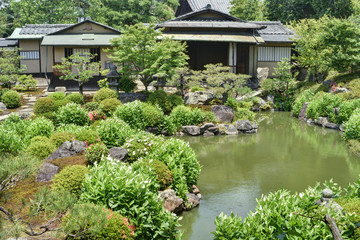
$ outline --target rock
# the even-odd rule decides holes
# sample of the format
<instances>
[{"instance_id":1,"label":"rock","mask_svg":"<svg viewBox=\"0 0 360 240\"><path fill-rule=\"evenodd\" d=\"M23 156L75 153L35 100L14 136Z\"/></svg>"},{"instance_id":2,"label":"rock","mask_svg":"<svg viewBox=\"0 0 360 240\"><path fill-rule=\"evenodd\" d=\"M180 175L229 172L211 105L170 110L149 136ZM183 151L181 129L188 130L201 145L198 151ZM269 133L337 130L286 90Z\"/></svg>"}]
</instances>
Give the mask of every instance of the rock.
<instances>
[{"instance_id":1,"label":"rock","mask_svg":"<svg viewBox=\"0 0 360 240\"><path fill-rule=\"evenodd\" d=\"M176 136L184 136L185 134L183 132L179 131L180 132L176 132L175 135Z\"/></svg>"},{"instance_id":2,"label":"rock","mask_svg":"<svg viewBox=\"0 0 360 240\"><path fill-rule=\"evenodd\" d=\"M338 130L339 129L339 125L334 123L329 122L325 124L324 127L327 128Z\"/></svg>"},{"instance_id":3,"label":"rock","mask_svg":"<svg viewBox=\"0 0 360 240\"><path fill-rule=\"evenodd\" d=\"M303 103L301 110L300 110L298 118L302 120L306 120L307 118L306 112L309 104L310 104L310 102L307 102Z\"/></svg>"},{"instance_id":4,"label":"rock","mask_svg":"<svg viewBox=\"0 0 360 240\"><path fill-rule=\"evenodd\" d=\"M333 191L332 190L327 188L328 189L324 189L322 192L322 197L325 198L332 198L333 196Z\"/></svg>"},{"instance_id":5,"label":"rock","mask_svg":"<svg viewBox=\"0 0 360 240\"><path fill-rule=\"evenodd\" d=\"M1 102L0 103L0 110L4 111L8 109L7 108L5 104Z\"/></svg>"},{"instance_id":6,"label":"rock","mask_svg":"<svg viewBox=\"0 0 360 240\"><path fill-rule=\"evenodd\" d=\"M62 87L55 87L55 92L64 92L65 94L66 90L66 87L64 86Z\"/></svg>"},{"instance_id":7,"label":"rock","mask_svg":"<svg viewBox=\"0 0 360 240\"><path fill-rule=\"evenodd\" d=\"M157 134L159 131L160 130L156 127L148 127L147 126L146 131L153 134Z\"/></svg>"},{"instance_id":8,"label":"rock","mask_svg":"<svg viewBox=\"0 0 360 240\"><path fill-rule=\"evenodd\" d=\"M259 98L259 103L255 104L251 109L252 111L256 111L265 110L270 107L268 103L263 99L259 97L258 100Z\"/></svg>"},{"instance_id":9,"label":"rock","mask_svg":"<svg viewBox=\"0 0 360 240\"><path fill-rule=\"evenodd\" d=\"M198 206L199 204L200 198L199 198L193 193L188 193L186 194L187 198L187 205L186 203L184 207L183 205L184 210L186 210L187 211L192 209Z\"/></svg>"},{"instance_id":10,"label":"rock","mask_svg":"<svg viewBox=\"0 0 360 240\"><path fill-rule=\"evenodd\" d=\"M201 193L200 192L200 191L197 187L196 185L192 185L192 193L197 194Z\"/></svg>"},{"instance_id":11,"label":"rock","mask_svg":"<svg viewBox=\"0 0 360 240\"><path fill-rule=\"evenodd\" d=\"M335 91L336 95L338 93L347 93L350 91L346 88L337 87L336 89L335 87Z\"/></svg>"},{"instance_id":12,"label":"rock","mask_svg":"<svg viewBox=\"0 0 360 240\"><path fill-rule=\"evenodd\" d=\"M26 119L30 117L31 117L32 113L30 112L20 112L19 115L20 118L22 119Z\"/></svg>"},{"instance_id":13,"label":"rock","mask_svg":"<svg viewBox=\"0 0 360 240\"><path fill-rule=\"evenodd\" d=\"M203 136L215 136L215 134L214 133L209 131L205 131L203 134Z\"/></svg>"},{"instance_id":14,"label":"rock","mask_svg":"<svg viewBox=\"0 0 360 240\"><path fill-rule=\"evenodd\" d=\"M343 123L339 126L339 130L342 132L344 132L345 128L344 130L344 124Z\"/></svg>"},{"instance_id":15,"label":"rock","mask_svg":"<svg viewBox=\"0 0 360 240\"><path fill-rule=\"evenodd\" d=\"M127 159L128 155L128 150L127 150L123 148L118 147L114 147L109 150L109 154L108 156L113 158L114 159L118 161L123 161L124 163Z\"/></svg>"},{"instance_id":16,"label":"rock","mask_svg":"<svg viewBox=\"0 0 360 240\"><path fill-rule=\"evenodd\" d=\"M195 136L200 135L200 128L196 126L182 126L182 132L186 134L186 135Z\"/></svg>"},{"instance_id":17,"label":"rock","mask_svg":"<svg viewBox=\"0 0 360 240\"><path fill-rule=\"evenodd\" d=\"M211 110L215 115L217 121L220 122L226 122L230 123L233 121L234 115L233 109L231 107L223 105L213 105L211 108Z\"/></svg>"},{"instance_id":18,"label":"rock","mask_svg":"<svg viewBox=\"0 0 360 240\"><path fill-rule=\"evenodd\" d=\"M266 100L266 101L272 105L273 107L275 104L275 97L272 95L267 95Z\"/></svg>"},{"instance_id":19,"label":"rock","mask_svg":"<svg viewBox=\"0 0 360 240\"><path fill-rule=\"evenodd\" d=\"M334 80L330 79L329 79L325 81L324 80L323 85L330 87L334 82Z\"/></svg>"},{"instance_id":20,"label":"rock","mask_svg":"<svg viewBox=\"0 0 360 240\"><path fill-rule=\"evenodd\" d=\"M142 101L146 101L148 97L146 94L138 93L119 93L119 100L123 103L132 102L136 100Z\"/></svg>"},{"instance_id":21,"label":"rock","mask_svg":"<svg viewBox=\"0 0 360 240\"><path fill-rule=\"evenodd\" d=\"M325 124L329 123L328 119L324 117L319 117L316 121L315 119L315 124L319 125L324 127L325 125Z\"/></svg>"},{"instance_id":22,"label":"rock","mask_svg":"<svg viewBox=\"0 0 360 240\"><path fill-rule=\"evenodd\" d=\"M336 115L334 116L338 116L340 111L340 108L333 108L333 113Z\"/></svg>"},{"instance_id":23,"label":"rock","mask_svg":"<svg viewBox=\"0 0 360 240\"><path fill-rule=\"evenodd\" d=\"M306 122L307 124L312 125L310 124L315 124L315 121L311 119L307 119Z\"/></svg>"},{"instance_id":24,"label":"rock","mask_svg":"<svg viewBox=\"0 0 360 240\"><path fill-rule=\"evenodd\" d=\"M243 101L249 98L251 98L259 96L262 94L262 90L258 90L258 91L253 92L250 94L249 94L242 96L236 98L237 101Z\"/></svg>"},{"instance_id":25,"label":"rock","mask_svg":"<svg viewBox=\"0 0 360 240\"><path fill-rule=\"evenodd\" d=\"M163 201L162 204L165 209L170 212L178 213L182 211L183 209L183 199L179 197L177 197L174 190L171 189L167 189L161 192L160 191L159 200L162 201Z\"/></svg>"},{"instance_id":26,"label":"rock","mask_svg":"<svg viewBox=\"0 0 360 240\"><path fill-rule=\"evenodd\" d=\"M211 123L207 123L203 125L200 127L200 133L202 134L210 128L212 128L216 126L215 124Z\"/></svg>"},{"instance_id":27,"label":"rock","mask_svg":"<svg viewBox=\"0 0 360 240\"><path fill-rule=\"evenodd\" d=\"M215 127L211 127L206 130L209 132L211 132L215 134L216 136L219 132L219 127L217 126L213 126Z\"/></svg>"},{"instance_id":28,"label":"rock","mask_svg":"<svg viewBox=\"0 0 360 240\"><path fill-rule=\"evenodd\" d=\"M86 145L85 143L81 141L76 140L72 142L67 141L65 142L47 158L46 157L45 161L50 161L54 159L56 159L68 157L75 155L85 150L86 149Z\"/></svg>"},{"instance_id":29,"label":"rock","mask_svg":"<svg viewBox=\"0 0 360 240\"><path fill-rule=\"evenodd\" d=\"M249 120L240 120L236 121L236 128L239 133L256 133L258 127L256 121L255 121L253 125Z\"/></svg>"},{"instance_id":30,"label":"rock","mask_svg":"<svg viewBox=\"0 0 360 240\"><path fill-rule=\"evenodd\" d=\"M222 135L238 135L238 131L237 131L236 127L231 124L220 124L219 127L219 133Z\"/></svg>"},{"instance_id":31,"label":"rock","mask_svg":"<svg viewBox=\"0 0 360 240\"><path fill-rule=\"evenodd\" d=\"M209 92L205 92L199 91L197 92L189 92L185 94L184 99L184 103L187 105L208 105L215 97L215 95Z\"/></svg>"},{"instance_id":32,"label":"rock","mask_svg":"<svg viewBox=\"0 0 360 240\"><path fill-rule=\"evenodd\" d=\"M269 69L268 67L264 67L262 68L258 67L257 70L257 74L258 84L261 85L261 84L264 80L268 78L269 74Z\"/></svg>"},{"instance_id":33,"label":"rock","mask_svg":"<svg viewBox=\"0 0 360 240\"><path fill-rule=\"evenodd\" d=\"M56 173L57 174L59 171L59 167L51 163L45 162L40 166L39 172L36 178L36 181L39 182L44 182L52 180Z\"/></svg>"},{"instance_id":34,"label":"rock","mask_svg":"<svg viewBox=\"0 0 360 240\"><path fill-rule=\"evenodd\" d=\"M200 199L202 199L202 195L199 193L198 192L197 197Z\"/></svg>"}]
</instances>

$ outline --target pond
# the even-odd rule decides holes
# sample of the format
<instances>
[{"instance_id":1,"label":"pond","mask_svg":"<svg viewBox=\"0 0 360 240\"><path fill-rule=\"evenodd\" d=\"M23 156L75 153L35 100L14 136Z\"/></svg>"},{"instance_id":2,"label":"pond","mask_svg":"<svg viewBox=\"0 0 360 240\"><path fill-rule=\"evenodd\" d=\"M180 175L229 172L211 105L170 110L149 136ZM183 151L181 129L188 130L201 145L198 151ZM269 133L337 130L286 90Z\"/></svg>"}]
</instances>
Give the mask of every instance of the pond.
<instances>
[{"instance_id":1,"label":"pond","mask_svg":"<svg viewBox=\"0 0 360 240\"><path fill-rule=\"evenodd\" d=\"M342 186L346 186L348 182L355 181L360 171L360 159L348 152L347 148L342 139L339 131L326 129L316 126L310 126L293 118L286 112L275 112L258 114L259 133L252 135L201 137L184 137L195 151L202 166L202 170L198 184L203 198L200 203L200 207L182 214L183 218L180 222L184 231L183 240L208 240L213 238L210 232L215 230L214 219L222 212L228 214L232 212L244 218L255 208L257 198L264 194L283 188L299 193L309 186L313 186L317 182L333 179Z\"/></svg>"}]
</instances>

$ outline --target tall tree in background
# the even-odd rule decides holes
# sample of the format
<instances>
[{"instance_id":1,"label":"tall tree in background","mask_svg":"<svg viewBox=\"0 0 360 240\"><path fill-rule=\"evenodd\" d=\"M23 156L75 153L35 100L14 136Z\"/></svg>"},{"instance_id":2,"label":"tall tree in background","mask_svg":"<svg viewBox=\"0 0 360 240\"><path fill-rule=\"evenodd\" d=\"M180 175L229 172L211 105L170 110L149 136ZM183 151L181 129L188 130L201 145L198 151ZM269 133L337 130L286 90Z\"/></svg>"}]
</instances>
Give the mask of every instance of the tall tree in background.
<instances>
[{"instance_id":1,"label":"tall tree in background","mask_svg":"<svg viewBox=\"0 0 360 240\"><path fill-rule=\"evenodd\" d=\"M313 4L311 4L313 8L315 13L313 17L318 18L320 18L325 15L331 16L339 18L346 18L350 16L353 12L353 5L351 0L311 0Z\"/></svg>"},{"instance_id":2,"label":"tall tree in background","mask_svg":"<svg viewBox=\"0 0 360 240\"><path fill-rule=\"evenodd\" d=\"M9 27L9 23L7 21L7 17L4 13L0 12L0 37L3 37L7 31L8 27Z\"/></svg>"},{"instance_id":3,"label":"tall tree in background","mask_svg":"<svg viewBox=\"0 0 360 240\"><path fill-rule=\"evenodd\" d=\"M259 21L264 20L263 9L263 2L259 0L231 0L231 3L232 7L230 11L230 14L241 19L251 21Z\"/></svg>"},{"instance_id":4,"label":"tall tree in background","mask_svg":"<svg viewBox=\"0 0 360 240\"><path fill-rule=\"evenodd\" d=\"M120 28L126 25L132 25L138 23L154 23L159 22L170 19L174 17L174 12L178 4L178 0L120 0L90 0L90 7L87 13L96 21L98 21L113 27Z\"/></svg>"},{"instance_id":5,"label":"tall tree in background","mask_svg":"<svg viewBox=\"0 0 360 240\"><path fill-rule=\"evenodd\" d=\"M311 5L311 0L264 0L264 2L266 13L266 18L271 21L280 21L284 23L305 18L309 18L313 15L314 11Z\"/></svg>"}]
</instances>

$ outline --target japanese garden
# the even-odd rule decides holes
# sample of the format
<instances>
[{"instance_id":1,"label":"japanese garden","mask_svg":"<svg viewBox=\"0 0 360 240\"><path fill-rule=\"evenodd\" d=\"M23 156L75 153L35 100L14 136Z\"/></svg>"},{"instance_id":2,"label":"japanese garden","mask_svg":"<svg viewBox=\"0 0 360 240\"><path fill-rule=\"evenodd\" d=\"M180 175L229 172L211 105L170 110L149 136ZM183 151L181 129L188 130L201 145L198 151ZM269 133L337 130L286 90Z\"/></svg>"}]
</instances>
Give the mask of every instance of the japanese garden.
<instances>
[{"instance_id":1,"label":"japanese garden","mask_svg":"<svg viewBox=\"0 0 360 240\"><path fill-rule=\"evenodd\" d=\"M281 239L360 239L360 0L227 0L221 1L179 0L87 0L79 1L5 0L0 3L0 116L0 239L182 239L186 240Z\"/></svg>"}]
</instances>

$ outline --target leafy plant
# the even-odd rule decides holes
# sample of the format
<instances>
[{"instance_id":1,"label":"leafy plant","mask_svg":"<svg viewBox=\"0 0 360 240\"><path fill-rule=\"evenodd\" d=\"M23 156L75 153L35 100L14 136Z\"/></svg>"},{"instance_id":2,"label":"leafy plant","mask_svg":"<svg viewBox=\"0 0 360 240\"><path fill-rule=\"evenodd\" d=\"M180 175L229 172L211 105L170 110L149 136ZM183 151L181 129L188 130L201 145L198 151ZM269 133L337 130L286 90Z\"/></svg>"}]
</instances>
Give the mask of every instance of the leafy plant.
<instances>
[{"instance_id":1,"label":"leafy plant","mask_svg":"<svg viewBox=\"0 0 360 240\"><path fill-rule=\"evenodd\" d=\"M151 103L153 105L157 105L166 113L170 112L172 108L168 97L165 91L161 90L158 90L150 93L148 99L147 97L147 102Z\"/></svg>"},{"instance_id":2,"label":"leafy plant","mask_svg":"<svg viewBox=\"0 0 360 240\"><path fill-rule=\"evenodd\" d=\"M93 111L98 110L99 106L99 103L97 102L89 102L87 103L86 103L84 107L85 109L85 110L89 111Z\"/></svg>"},{"instance_id":3,"label":"leafy plant","mask_svg":"<svg viewBox=\"0 0 360 240\"><path fill-rule=\"evenodd\" d=\"M116 91L109 88L102 88L98 91L97 91L93 98L93 101L96 102L100 103L102 101L106 99L113 98L117 98L118 96L117 92Z\"/></svg>"},{"instance_id":4,"label":"leafy plant","mask_svg":"<svg viewBox=\"0 0 360 240\"><path fill-rule=\"evenodd\" d=\"M191 125L197 125L202 123L206 120L205 117L209 118L209 120L214 120L213 115L208 113L204 115L204 112L199 109L192 109L188 107L181 105L174 108L170 115L169 115L176 128L177 129L178 129L182 126Z\"/></svg>"},{"instance_id":5,"label":"leafy plant","mask_svg":"<svg viewBox=\"0 0 360 240\"><path fill-rule=\"evenodd\" d=\"M14 86L14 89L22 91L36 90L37 80L34 79L32 75L20 75L17 80L18 82L18 84Z\"/></svg>"},{"instance_id":6,"label":"leafy plant","mask_svg":"<svg viewBox=\"0 0 360 240\"><path fill-rule=\"evenodd\" d=\"M117 98L110 98L108 99L104 99L100 104L100 108L107 116L111 116L114 111L115 111L118 106L122 104Z\"/></svg>"},{"instance_id":7,"label":"leafy plant","mask_svg":"<svg viewBox=\"0 0 360 240\"><path fill-rule=\"evenodd\" d=\"M32 138L36 136L44 136L49 137L53 134L54 130L54 126L52 122L48 119L42 117L38 117L33 120L34 121L29 121L29 123L25 130L25 132L23 128L22 131L26 133L25 134L26 138Z\"/></svg>"},{"instance_id":8,"label":"leafy plant","mask_svg":"<svg viewBox=\"0 0 360 240\"><path fill-rule=\"evenodd\" d=\"M319 117L329 117L329 118L332 122L336 122L336 118L335 114L333 110L334 108L339 107L343 100L341 96L328 93L327 93L320 92L315 95L313 100L312 100L308 106L307 111L307 117L312 119L316 119Z\"/></svg>"},{"instance_id":9,"label":"leafy plant","mask_svg":"<svg viewBox=\"0 0 360 240\"><path fill-rule=\"evenodd\" d=\"M78 195L82 187L82 184L88 171L87 167L80 165L71 165L73 166L68 166L63 169L57 174L54 176L52 188L56 190L63 190Z\"/></svg>"},{"instance_id":10,"label":"leafy plant","mask_svg":"<svg viewBox=\"0 0 360 240\"><path fill-rule=\"evenodd\" d=\"M79 105L75 103L70 103L65 106L60 107L57 113L57 120L60 125L69 124L75 124L80 126L87 125L89 122L89 118L88 118L86 110L85 110Z\"/></svg>"},{"instance_id":11,"label":"leafy plant","mask_svg":"<svg viewBox=\"0 0 360 240\"><path fill-rule=\"evenodd\" d=\"M68 95L67 94L66 98L68 101L78 104L82 105L83 103L84 105L84 98L82 94L78 93L73 93Z\"/></svg>"},{"instance_id":12,"label":"leafy plant","mask_svg":"<svg viewBox=\"0 0 360 240\"><path fill-rule=\"evenodd\" d=\"M75 134L70 133L66 132L55 132L50 138L50 140L55 147L58 148L66 141L71 141L75 138Z\"/></svg>"},{"instance_id":13,"label":"leafy plant","mask_svg":"<svg viewBox=\"0 0 360 240\"><path fill-rule=\"evenodd\" d=\"M313 98L315 94L315 91L311 89L307 90L306 90L300 94L299 95L295 100L294 104L292 106L292 112L295 117L298 117L301 109L304 103L306 102L310 102Z\"/></svg>"},{"instance_id":14,"label":"leafy plant","mask_svg":"<svg viewBox=\"0 0 360 240\"><path fill-rule=\"evenodd\" d=\"M40 98L35 102L34 107L34 113L39 114L41 114L55 111L55 102L52 98L46 97L42 98Z\"/></svg>"},{"instance_id":15,"label":"leafy plant","mask_svg":"<svg viewBox=\"0 0 360 240\"><path fill-rule=\"evenodd\" d=\"M344 129L343 138L346 140L354 139L359 141L360 139L360 108L358 108L352 113L349 119L344 125Z\"/></svg>"},{"instance_id":16,"label":"leafy plant","mask_svg":"<svg viewBox=\"0 0 360 240\"><path fill-rule=\"evenodd\" d=\"M21 105L20 100L20 94L15 91L11 90L7 91L3 94L1 99L4 104L5 104L7 108L16 108L20 106Z\"/></svg>"},{"instance_id":17,"label":"leafy plant","mask_svg":"<svg viewBox=\"0 0 360 240\"><path fill-rule=\"evenodd\" d=\"M98 164L101 160L104 157L108 155L109 151L107 147L104 144L100 143L96 143L92 145L91 145L86 149L85 154L87 165L93 165L96 163Z\"/></svg>"},{"instance_id":18,"label":"leafy plant","mask_svg":"<svg viewBox=\"0 0 360 240\"><path fill-rule=\"evenodd\" d=\"M77 132L75 135L77 140L82 141L84 141L87 145L94 144L100 141L100 137L99 136L95 130L87 129L82 129L82 130Z\"/></svg>"},{"instance_id":19,"label":"leafy plant","mask_svg":"<svg viewBox=\"0 0 360 240\"><path fill-rule=\"evenodd\" d=\"M340 124L348 121L355 109L360 108L360 99L356 99L352 101L345 101L340 104L339 108L339 112L337 118L337 122Z\"/></svg>"},{"instance_id":20,"label":"leafy plant","mask_svg":"<svg viewBox=\"0 0 360 240\"><path fill-rule=\"evenodd\" d=\"M37 157L41 159L45 159L46 158L57 149L55 147L48 138L43 136L37 136L32 139L29 146L27 147L26 151L32 155Z\"/></svg>"},{"instance_id":21,"label":"leafy plant","mask_svg":"<svg viewBox=\"0 0 360 240\"><path fill-rule=\"evenodd\" d=\"M250 110L246 108L239 108L237 112L235 114L235 120L247 120L254 121L255 117L255 113Z\"/></svg>"},{"instance_id":22,"label":"leafy plant","mask_svg":"<svg viewBox=\"0 0 360 240\"><path fill-rule=\"evenodd\" d=\"M109 148L114 147L122 146L124 143L126 138L132 135L134 132L129 125L122 120L117 118L109 118L104 121L101 121L96 130L104 144Z\"/></svg>"},{"instance_id":23,"label":"leafy plant","mask_svg":"<svg viewBox=\"0 0 360 240\"><path fill-rule=\"evenodd\" d=\"M51 94L49 96L47 96L55 101L57 101L62 100L66 98L66 94L63 92L56 92Z\"/></svg>"}]
</instances>

